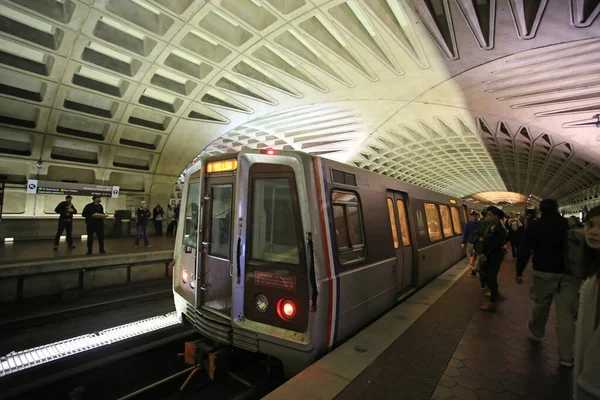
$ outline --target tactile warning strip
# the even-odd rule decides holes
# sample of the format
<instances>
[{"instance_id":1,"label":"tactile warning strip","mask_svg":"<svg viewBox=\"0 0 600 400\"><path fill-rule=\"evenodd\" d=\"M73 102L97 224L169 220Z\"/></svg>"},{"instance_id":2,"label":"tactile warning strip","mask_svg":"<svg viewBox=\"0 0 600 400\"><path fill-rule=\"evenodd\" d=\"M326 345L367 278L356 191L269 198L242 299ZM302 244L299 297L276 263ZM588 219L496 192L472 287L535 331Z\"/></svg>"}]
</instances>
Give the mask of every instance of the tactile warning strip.
<instances>
[{"instance_id":1,"label":"tactile warning strip","mask_svg":"<svg viewBox=\"0 0 600 400\"><path fill-rule=\"evenodd\" d=\"M11 353L6 356L0 358L0 377L1 377L42 364L53 361L99 347L111 344L178 324L179 320L175 311L167 314L146 319L123 325L45 345L30 349Z\"/></svg>"}]
</instances>

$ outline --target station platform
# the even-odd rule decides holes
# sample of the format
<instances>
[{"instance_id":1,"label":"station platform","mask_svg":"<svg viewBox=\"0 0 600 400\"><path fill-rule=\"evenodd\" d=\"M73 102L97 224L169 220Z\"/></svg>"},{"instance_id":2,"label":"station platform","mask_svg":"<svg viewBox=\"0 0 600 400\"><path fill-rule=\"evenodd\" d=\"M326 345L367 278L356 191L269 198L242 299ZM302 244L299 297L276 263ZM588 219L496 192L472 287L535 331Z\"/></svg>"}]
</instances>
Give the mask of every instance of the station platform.
<instances>
[{"instance_id":1,"label":"station platform","mask_svg":"<svg viewBox=\"0 0 600 400\"><path fill-rule=\"evenodd\" d=\"M74 240L75 249L68 249L65 241L60 242L58 250L53 250L53 240L23 240L5 243L0 243L0 265L3 264L19 262L31 262L74 258L86 256L87 248L87 239L82 239L78 238ZM98 254L99 249L97 239L94 237L94 245L93 256L97 257L124 254L138 254L150 251L152 252L169 250L173 250L175 239L174 237L159 236L149 236L151 247L146 248L143 244L137 248L133 248L135 237L130 237L115 238L109 237L105 237L105 249L107 253L103 255Z\"/></svg>"},{"instance_id":2,"label":"station platform","mask_svg":"<svg viewBox=\"0 0 600 400\"><path fill-rule=\"evenodd\" d=\"M377 399L459 399L468 400L572 399L572 369L560 367L555 332L555 316L553 308L546 330L546 335L541 343L530 339L527 324L533 305L528 293L531 283L531 267L526 268L524 285L518 285L515 280L515 266L507 256L499 276L500 291L506 298L494 313L480 312L479 307L486 299L477 279L470 278L465 260L459 263L368 327L265 397L268 400L320 399L368 400Z\"/></svg>"},{"instance_id":3,"label":"station platform","mask_svg":"<svg viewBox=\"0 0 600 400\"><path fill-rule=\"evenodd\" d=\"M79 239L74 241L75 249L68 249L65 242L61 242L58 250L53 250L53 240L26 240L0 244L0 303L14 303L47 296L59 296L64 302L70 302L83 293L107 287L128 285L134 283L170 277L170 263L173 257L175 239L171 237L150 236L151 247L141 246L134 248L134 237L114 238L105 238L105 246L106 254L98 254L99 249L96 241L93 255L86 255L87 250L86 241Z\"/></svg>"}]
</instances>

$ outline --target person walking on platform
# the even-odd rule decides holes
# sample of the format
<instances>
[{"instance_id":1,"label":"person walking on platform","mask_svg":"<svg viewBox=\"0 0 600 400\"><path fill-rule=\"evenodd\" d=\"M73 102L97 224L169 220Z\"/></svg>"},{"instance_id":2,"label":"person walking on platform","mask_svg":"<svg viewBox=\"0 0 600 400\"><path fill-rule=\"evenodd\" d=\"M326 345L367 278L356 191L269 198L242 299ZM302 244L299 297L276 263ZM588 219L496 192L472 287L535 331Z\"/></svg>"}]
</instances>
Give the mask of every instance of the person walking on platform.
<instances>
[{"instance_id":1,"label":"person walking on platform","mask_svg":"<svg viewBox=\"0 0 600 400\"><path fill-rule=\"evenodd\" d=\"M104 247L104 220L107 216L104 212L103 207L101 204L101 196L95 194L92 198L92 202L86 205L81 215L86 219L87 247L88 250L86 255L91 255L93 247L93 237L95 233L98 239L100 253L102 254L106 253Z\"/></svg>"},{"instance_id":2,"label":"person walking on platform","mask_svg":"<svg viewBox=\"0 0 600 400\"><path fill-rule=\"evenodd\" d=\"M68 195L65 197L65 201L60 202L55 209L55 213L59 214L58 228L53 247L54 250L57 250L59 245L60 237L65 230L66 232L66 238L67 244L69 249L74 249L72 234L72 223L73 217L77 212L77 211L72 203L72 196Z\"/></svg>"},{"instance_id":3,"label":"person walking on platform","mask_svg":"<svg viewBox=\"0 0 600 400\"><path fill-rule=\"evenodd\" d=\"M513 260L515 264L517 260L517 255L518 247L520 243L519 236L522 225L514 212L512 212L506 224L507 234L507 242L510 242Z\"/></svg>"},{"instance_id":4,"label":"person walking on platform","mask_svg":"<svg viewBox=\"0 0 600 400\"><path fill-rule=\"evenodd\" d=\"M525 230L523 242L518 254L516 277L518 283L523 284L523 274L533 250L533 284L530 290L531 297L534 302L531 320L527 323L534 340L541 340L545 333L545 329L553 299L556 307L556 330L558 341L558 348L561 366L573 367L573 348L580 282L578 278L568 273L565 264L565 248L567 232L569 229L567 221L558 213L558 203L552 199L545 199L540 202L541 218L533 221L529 227Z\"/></svg>"},{"instance_id":5,"label":"person walking on platform","mask_svg":"<svg viewBox=\"0 0 600 400\"><path fill-rule=\"evenodd\" d=\"M173 236L174 229L176 224L174 208L172 204L168 204L167 213L166 211L167 217L167 233L166 231L167 236Z\"/></svg>"},{"instance_id":6,"label":"person walking on platform","mask_svg":"<svg viewBox=\"0 0 600 400\"><path fill-rule=\"evenodd\" d=\"M474 246L475 256L475 268L479 273L479 278L481 289L485 288L485 278L484 274L481 269L481 259L480 255L482 254L483 246L483 237L485 232L490 225L490 222L486 220L487 209L485 209L481 212L482 220L476 233L476 242Z\"/></svg>"},{"instance_id":7,"label":"person walking on platform","mask_svg":"<svg viewBox=\"0 0 600 400\"><path fill-rule=\"evenodd\" d=\"M584 234L586 245L584 253L586 257L586 269L585 274L586 278L581 287L575 341L575 360L573 381L574 395L574 400L587 400L600 399L600 207L595 207L585 216Z\"/></svg>"},{"instance_id":8,"label":"person walking on platform","mask_svg":"<svg viewBox=\"0 0 600 400\"><path fill-rule=\"evenodd\" d=\"M164 209L159 205L161 204L157 204L157 205L153 210L153 216L155 228L155 232L157 236L162 236L162 224L164 216Z\"/></svg>"},{"instance_id":9,"label":"person walking on platform","mask_svg":"<svg viewBox=\"0 0 600 400\"><path fill-rule=\"evenodd\" d=\"M479 220L479 213L475 211L471 211L471 220L466 223L463 232L462 242L461 246L464 250L466 247L466 254L468 263L471 268L471 272L470 276L474 278L477 276L476 270L474 264L471 260L473 256L475 243L476 243L478 238L477 233L481 223Z\"/></svg>"},{"instance_id":10,"label":"person walking on platform","mask_svg":"<svg viewBox=\"0 0 600 400\"><path fill-rule=\"evenodd\" d=\"M140 238L143 234L144 242L145 246L150 247L148 239L148 221L151 215L146 202L142 200L141 204L136 213L136 220L137 230L135 243L134 247L138 247Z\"/></svg>"},{"instance_id":11,"label":"person walking on platform","mask_svg":"<svg viewBox=\"0 0 600 400\"><path fill-rule=\"evenodd\" d=\"M506 230L501 222L504 215L503 211L491 205L487 210L486 220L490 223L482 236L482 252L480 255L480 260L481 270L484 275L485 283L490 291L488 302L479 308L483 311L495 311L497 302L500 298L497 277L503 260L505 255L504 248L506 237Z\"/></svg>"}]
</instances>

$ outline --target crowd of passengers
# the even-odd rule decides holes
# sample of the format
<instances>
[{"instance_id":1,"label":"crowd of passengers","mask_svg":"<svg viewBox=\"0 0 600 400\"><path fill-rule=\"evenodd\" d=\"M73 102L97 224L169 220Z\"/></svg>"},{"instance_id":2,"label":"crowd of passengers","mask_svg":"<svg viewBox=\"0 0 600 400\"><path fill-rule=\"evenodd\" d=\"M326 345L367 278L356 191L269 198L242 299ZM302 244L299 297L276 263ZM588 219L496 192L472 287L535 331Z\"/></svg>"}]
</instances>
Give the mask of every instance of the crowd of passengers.
<instances>
[{"instance_id":1,"label":"crowd of passengers","mask_svg":"<svg viewBox=\"0 0 600 400\"><path fill-rule=\"evenodd\" d=\"M565 219L559 214L557 202L552 199L545 199L540 204L540 214L535 218L528 219L513 213L507 217L502 210L493 206L484 210L482 222L478 211L472 211L470 220L465 225L462 243L471 267L471 276L478 279L488 299L479 309L492 313L504 298L498 287L498 274L510 242L513 261L516 265L515 274L516 282L523 285L523 273L532 254L533 279L530 294L533 304L532 315L527 325L533 340L542 341L553 300L556 311L556 330L561 367L574 368L574 400L600 400L600 205L587 212L584 225L575 216Z\"/></svg>"},{"instance_id":2,"label":"crowd of passengers","mask_svg":"<svg viewBox=\"0 0 600 400\"><path fill-rule=\"evenodd\" d=\"M148 227L150 219L152 218L156 235L163 236L163 221L166 221L166 236L173 236L176 234L177 224L179 217L180 205L175 206L168 204L166 212L159 204L150 212L146 201L141 201L140 206L136 211L135 217L136 223L136 235L134 247L138 247L143 237L145 247L151 247L148 236ZM90 203L85 206L81 214L85 219L87 239L87 251L86 255L91 255L93 250L94 236L96 236L99 246L99 253L104 254L106 253L104 246L104 220L109 217L105 212L101 203L102 196L94 195ZM72 227L73 217L78 213L72 201L72 196L67 195L64 201L60 202L55 209L55 213L59 214L58 227L54 242L53 249L58 250L59 243L61 235L66 231L66 242L69 249L74 249L72 234Z\"/></svg>"}]
</instances>

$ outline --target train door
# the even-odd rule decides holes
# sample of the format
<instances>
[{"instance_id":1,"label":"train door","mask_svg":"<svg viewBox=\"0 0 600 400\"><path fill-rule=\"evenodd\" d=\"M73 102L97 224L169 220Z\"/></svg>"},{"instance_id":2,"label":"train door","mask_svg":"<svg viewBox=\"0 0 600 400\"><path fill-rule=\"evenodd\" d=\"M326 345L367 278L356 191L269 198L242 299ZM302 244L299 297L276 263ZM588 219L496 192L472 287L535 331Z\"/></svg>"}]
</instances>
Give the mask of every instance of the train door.
<instances>
[{"instance_id":1,"label":"train door","mask_svg":"<svg viewBox=\"0 0 600 400\"><path fill-rule=\"evenodd\" d=\"M228 318L231 318L231 309L233 265L231 259L232 217L232 206L235 177L231 176L209 177L205 180L204 201L202 224L202 261L200 267L200 304Z\"/></svg>"},{"instance_id":2,"label":"train door","mask_svg":"<svg viewBox=\"0 0 600 400\"><path fill-rule=\"evenodd\" d=\"M394 245L396 253L396 263L397 267L396 272L397 285L398 291L403 291L412 286L413 282L413 252L412 243L410 237L409 223L407 213L406 196L403 192L388 191L387 196L387 202L394 239Z\"/></svg>"}]
</instances>

